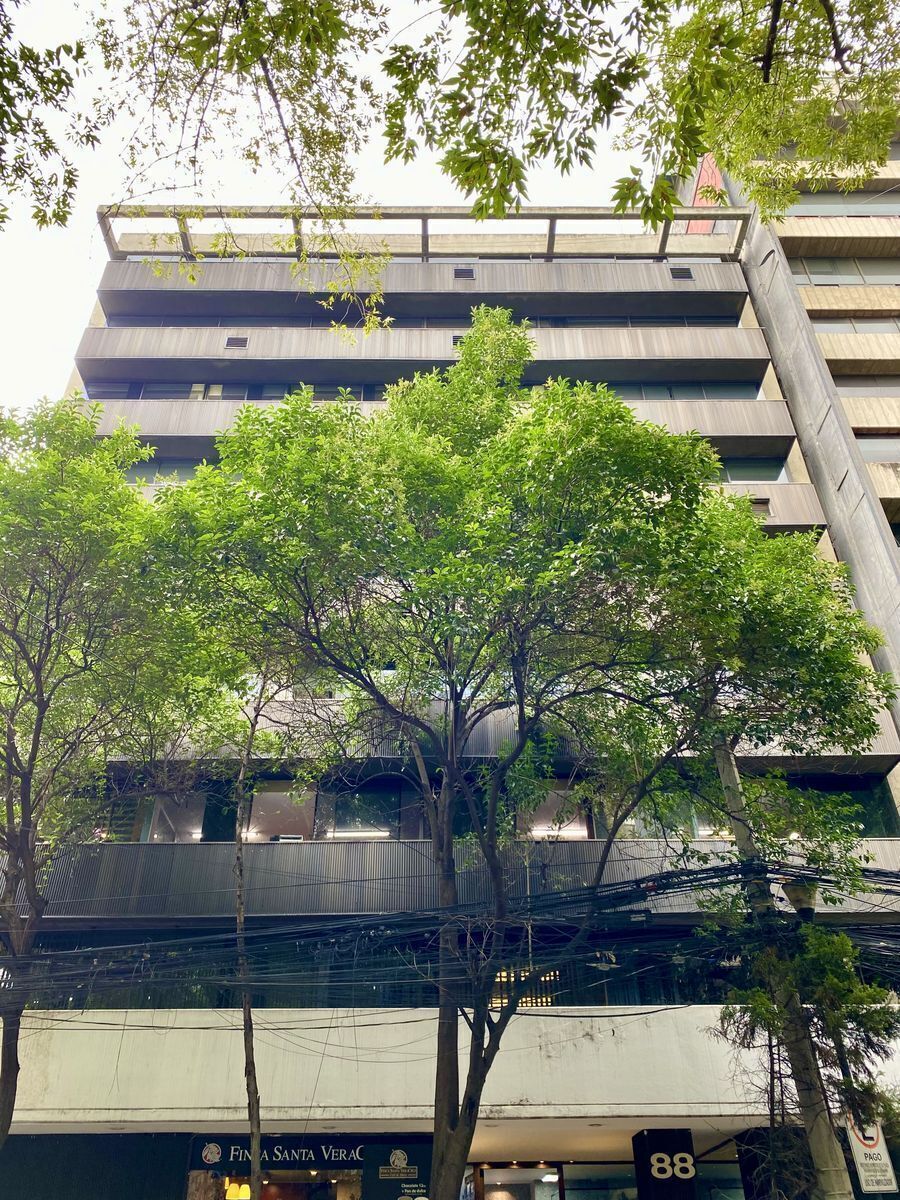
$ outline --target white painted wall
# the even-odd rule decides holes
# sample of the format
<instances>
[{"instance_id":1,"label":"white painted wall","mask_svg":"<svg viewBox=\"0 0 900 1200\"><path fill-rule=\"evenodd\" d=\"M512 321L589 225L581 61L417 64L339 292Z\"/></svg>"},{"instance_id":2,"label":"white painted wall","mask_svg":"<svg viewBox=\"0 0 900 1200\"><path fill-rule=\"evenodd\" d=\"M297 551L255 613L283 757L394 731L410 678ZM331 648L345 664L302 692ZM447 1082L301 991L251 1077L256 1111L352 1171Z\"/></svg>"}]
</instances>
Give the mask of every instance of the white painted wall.
<instances>
[{"instance_id":1,"label":"white painted wall","mask_svg":"<svg viewBox=\"0 0 900 1200\"><path fill-rule=\"evenodd\" d=\"M22 1075L15 1123L20 1133L51 1127L61 1132L123 1124L170 1130L241 1126L245 1115L240 1012L235 1010L97 1010L81 1013L27 1013L23 1034ZM555 1010L552 1016L538 1009L516 1017L508 1031L487 1086L483 1117L577 1118L583 1116L719 1117L744 1115L755 1109L751 1093L738 1078L732 1050L709 1032L717 1016L715 1007L698 1006L657 1011L649 1009ZM255 1015L264 1119L284 1129L313 1115L317 1122L373 1121L396 1124L429 1120L431 1114L436 1010L264 1010Z\"/></svg>"},{"instance_id":2,"label":"white painted wall","mask_svg":"<svg viewBox=\"0 0 900 1200\"><path fill-rule=\"evenodd\" d=\"M478 1160L623 1154L634 1131L649 1126L691 1126L699 1146L765 1118L748 1056L741 1057L711 1032L718 1014L714 1005L655 1010L647 1008L530 1010L512 1021L489 1079L472 1157ZM205 1132L243 1131L246 1122L240 1013L236 1010L131 1010L26 1013L23 1030L22 1071L14 1133L159 1130ZM254 1014L264 1127L271 1132L429 1129L431 1119L436 1015L435 1009L264 1010ZM885 1071L889 1081L900 1085L900 1054Z\"/></svg>"}]
</instances>

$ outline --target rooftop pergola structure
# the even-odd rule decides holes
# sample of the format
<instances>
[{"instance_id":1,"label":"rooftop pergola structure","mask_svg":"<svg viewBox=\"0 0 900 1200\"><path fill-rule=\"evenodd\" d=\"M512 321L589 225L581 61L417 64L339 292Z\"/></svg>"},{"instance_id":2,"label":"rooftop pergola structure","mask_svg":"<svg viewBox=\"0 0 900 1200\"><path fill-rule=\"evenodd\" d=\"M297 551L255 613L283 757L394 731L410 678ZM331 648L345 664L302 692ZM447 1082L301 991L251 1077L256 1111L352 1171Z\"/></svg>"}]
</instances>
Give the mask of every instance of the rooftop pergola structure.
<instances>
[{"instance_id":1,"label":"rooftop pergola structure","mask_svg":"<svg viewBox=\"0 0 900 1200\"><path fill-rule=\"evenodd\" d=\"M651 230L638 211L620 213L609 207L525 207L500 219L476 220L468 207L363 207L352 210L333 223L324 222L319 214L282 206L209 206L111 205L98 208L98 221L111 259L118 260L139 255L174 257L189 261L212 257L335 258L343 241L350 250L427 261L475 255L481 258L563 261L567 259L710 257L729 262L739 259L752 213L751 208L696 206L675 208L672 219ZM451 222L464 226L462 230L438 230L436 225ZM253 232L253 222L266 223L270 228ZM544 226L539 232L521 226L525 222ZM323 230L334 249L323 245ZM397 230L395 223L406 223L407 229Z\"/></svg>"}]
</instances>

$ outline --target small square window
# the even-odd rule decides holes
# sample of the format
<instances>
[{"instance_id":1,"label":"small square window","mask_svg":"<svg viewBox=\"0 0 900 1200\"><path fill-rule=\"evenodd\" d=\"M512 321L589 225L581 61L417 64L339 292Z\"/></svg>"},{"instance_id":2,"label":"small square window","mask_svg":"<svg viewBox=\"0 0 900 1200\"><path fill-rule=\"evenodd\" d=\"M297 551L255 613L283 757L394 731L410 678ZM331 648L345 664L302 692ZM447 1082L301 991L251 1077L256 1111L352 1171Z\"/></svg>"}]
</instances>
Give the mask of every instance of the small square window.
<instances>
[{"instance_id":1,"label":"small square window","mask_svg":"<svg viewBox=\"0 0 900 1200\"><path fill-rule=\"evenodd\" d=\"M247 336L227 336L225 344L225 348L247 348L249 340Z\"/></svg>"},{"instance_id":2,"label":"small square window","mask_svg":"<svg viewBox=\"0 0 900 1200\"><path fill-rule=\"evenodd\" d=\"M460 267L454 267L454 279L460 279L473 280L476 278L475 273L475 269L472 267Z\"/></svg>"},{"instance_id":3,"label":"small square window","mask_svg":"<svg viewBox=\"0 0 900 1200\"><path fill-rule=\"evenodd\" d=\"M670 275L673 280L693 280L694 276L691 268L680 266L678 267L670 267Z\"/></svg>"}]
</instances>

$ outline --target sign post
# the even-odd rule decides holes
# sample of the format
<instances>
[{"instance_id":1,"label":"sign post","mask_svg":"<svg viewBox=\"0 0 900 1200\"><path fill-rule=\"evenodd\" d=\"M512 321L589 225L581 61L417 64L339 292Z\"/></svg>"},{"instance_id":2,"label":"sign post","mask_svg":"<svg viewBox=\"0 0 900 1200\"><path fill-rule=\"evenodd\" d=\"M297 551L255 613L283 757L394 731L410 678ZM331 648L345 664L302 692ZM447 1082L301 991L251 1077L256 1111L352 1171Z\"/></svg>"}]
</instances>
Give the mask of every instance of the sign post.
<instances>
[{"instance_id":1,"label":"sign post","mask_svg":"<svg viewBox=\"0 0 900 1200\"><path fill-rule=\"evenodd\" d=\"M883 1132L879 1122L860 1130L848 1117L847 1122L847 1133L858 1177L860 1190L864 1193L898 1192L898 1186L892 1163L884 1142Z\"/></svg>"}]
</instances>

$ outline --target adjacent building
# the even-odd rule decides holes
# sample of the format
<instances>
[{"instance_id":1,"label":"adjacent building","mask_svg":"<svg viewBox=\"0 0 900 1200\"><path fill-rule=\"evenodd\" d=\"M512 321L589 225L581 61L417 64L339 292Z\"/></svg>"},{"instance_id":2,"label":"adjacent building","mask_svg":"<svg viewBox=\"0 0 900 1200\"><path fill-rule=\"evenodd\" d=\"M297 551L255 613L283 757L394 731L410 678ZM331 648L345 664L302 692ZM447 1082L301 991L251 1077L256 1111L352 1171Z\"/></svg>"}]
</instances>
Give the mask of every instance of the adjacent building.
<instances>
[{"instance_id":1,"label":"adjacent building","mask_svg":"<svg viewBox=\"0 0 900 1200\"><path fill-rule=\"evenodd\" d=\"M322 304L337 267L326 258L300 265L289 214L276 209L102 212L109 257L77 356L78 383L103 406L101 434L125 419L156 447L156 459L134 475L147 486L190 475L242 404L273 404L302 380L326 403L347 386L366 410L378 408L385 386L418 370L451 363L474 304L502 305L533 324L536 353L528 378L563 375L611 383L640 417L705 435L720 453L724 486L749 495L771 533L817 530L824 552L849 562L864 609L885 631L884 665L896 664L900 485L900 189L900 161L894 158L869 191L809 195L773 230L747 208L686 208L656 234L602 209L527 210L514 220L478 225L458 208L360 211L357 237L392 254L381 275L391 327L351 341L334 335ZM73 971L27 1015L15 1133L0 1157L0 1192L44 1198L78 1195L236 1200L246 1183L246 1109L239 1010L210 950L233 928L232 818L212 785L183 802L121 809L105 842L63 850L50 871L44 945L73 956ZM391 746L380 745L353 798L322 788L295 805L277 777L255 798L247 846L249 908L257 951L272 979L255 998L269 1200L386 1200L378 1173L388 1163L426 1172L436 1015L427 979L377 969L378 945L358 968L360 937L391 942L391 916L435 907L423 816L391 769ZM473 1200L633 1200L640 1145L676 1145L692 1156L698 1200L743 1196L737 1137L768 1119L752 1075L711 1032L725 963L685 964L672 949L697 921L697 902L689 897L631 906L589 964L543 980L513 1023L488 1084L466 1189ZM880 866L900 865L900 829L890 775L900 759L898 730L888 714L866 755L769 759L797 782L851 792L865 808L869 852ZM587 879L597 846L587 818L556 830L550 810L516 856L516 893L551 892ZM658 871L671 851L634 827L611 867L617 879ZM860 899L833 919L894 920L893 910ZM166 962L195 953L197 977L167 984ZM469 749L473 760L494 754L504 734L501 724ZM235 256L216 255L215 227L227 222ZM474 867L463 888L475 902L483 885ZM360 791L377 819L360 819ZM697 839L713 849L710 830L696 829Z\"/></svg>"}]
</instances>

